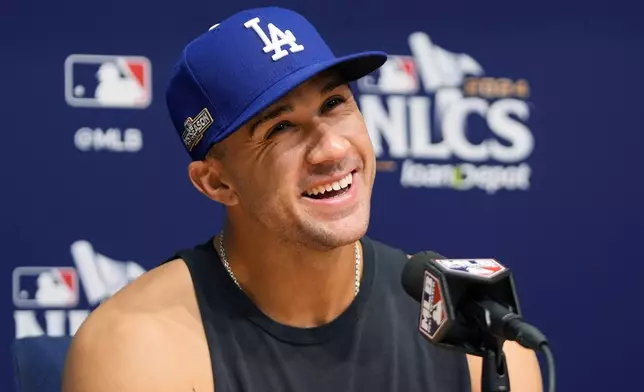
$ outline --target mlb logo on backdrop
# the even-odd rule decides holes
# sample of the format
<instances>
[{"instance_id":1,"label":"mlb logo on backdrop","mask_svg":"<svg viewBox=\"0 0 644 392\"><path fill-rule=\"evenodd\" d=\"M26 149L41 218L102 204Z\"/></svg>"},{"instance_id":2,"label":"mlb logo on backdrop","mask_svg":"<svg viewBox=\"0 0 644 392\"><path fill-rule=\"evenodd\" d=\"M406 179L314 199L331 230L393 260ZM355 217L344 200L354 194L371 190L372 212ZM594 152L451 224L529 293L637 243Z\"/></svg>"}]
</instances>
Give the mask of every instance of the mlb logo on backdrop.
<instances>
[{"instance_id":1,"label":"mlb logo on backdrop","mask_svg":"<svg viewBox=\"0 0 644 392\"><path fill-rule=\"evenodd\" d=\"M148 58L137 56L98 55L72 54L65 60L65 99L70 106L96 108L119 108L144 109L148 107L152 101L151 72L151 64Z\"/></svg>"},{"instance_id":2,"label":"mlb logo on backdrop","mask_svg":"<svg viewBox=\"0 0 644 392\"><path fill-rule=\"evenodd\" d=\"M91 243L85 240L73 241L70 251L75 266L19 266L13 270L13 300L15 307L13 312L16 339L34 336L72 336L88 316L93 308L143 274L145 270L137 262L116 260L96 251ZM80 290L83 289L85 296L84 304L80 304Z\"/></svg>"},{"instance_id":3,"label":"mlb logo on backdrop","mask_svg":"<svg viewBox=\"0 0 644 392\"><path fill-rule=\"evenodd\" d=\"M370 93L393 94L411 94L416 93L419 89L419 83L416 65L412 56L394 55L390 55L385 63L377 70L373 73L357 81L359 87L361 91Z\"/></svg>"},{"instance_id":4,"label":"mlb logo on backdrop","mask_svg":"<svg viewBox=\"0 0 644 392\"><path fill-rule=\"evenodd\" d=\"M19 267L14 270L13 275L13 299L15 306L36 308L53 307L62 308L73 307L77 305L79 300L79 288L78 277L75 269L68 267L35 267Z\"/></svg>"}]
</instances>

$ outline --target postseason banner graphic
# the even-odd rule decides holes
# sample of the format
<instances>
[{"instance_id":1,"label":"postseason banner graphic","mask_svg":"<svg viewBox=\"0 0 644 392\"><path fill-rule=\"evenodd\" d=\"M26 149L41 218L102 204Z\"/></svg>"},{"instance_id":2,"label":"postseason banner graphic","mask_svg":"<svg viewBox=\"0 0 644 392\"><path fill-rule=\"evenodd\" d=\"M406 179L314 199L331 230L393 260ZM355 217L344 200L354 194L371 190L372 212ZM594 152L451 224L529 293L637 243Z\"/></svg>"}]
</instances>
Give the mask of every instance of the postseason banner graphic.
<instances>
[{"instance_id":1,"label":"postseason banner graphic","mask_svg":"<svg viewBox=\"0 0 644 392\"><path fill-rule=\"evenodd\" d=\"M412 55L391 55L386 63L376 72L358 81L359 103L373 142L380 171L398 173L400 185L405 188L423 188L465 190L479 189L491 195L499 191L525 191L529 189L532 169L528 161L534 149L535 139L528 123L530 116L530 85L526 79L514 79L501 76L487 76L484 67L469 54L451 52L435 44L425 32L414 32L407 38Z\"/></svg>"}]
</instances>

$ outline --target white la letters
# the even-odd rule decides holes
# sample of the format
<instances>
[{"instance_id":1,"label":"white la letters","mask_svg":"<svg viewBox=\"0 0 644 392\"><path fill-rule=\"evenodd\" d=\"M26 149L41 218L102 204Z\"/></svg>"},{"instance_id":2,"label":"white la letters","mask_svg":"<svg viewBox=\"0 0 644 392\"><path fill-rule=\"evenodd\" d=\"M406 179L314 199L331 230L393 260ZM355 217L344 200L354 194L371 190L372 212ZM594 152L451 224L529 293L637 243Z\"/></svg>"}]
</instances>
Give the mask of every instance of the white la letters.
<instances>
[{"instance_id":1,"label":"white la letters","mask_svg":"<svg viewBox=\"0 0 644 392\"><path fill-rule=\"evenodd\" d=\"M305 47L296 43L296 38L289 29L283 32L277 27L271 23L268 24L270 39L266 34L259 26L259 18L255 17L244 24L245 28L252 28L259 36L265 45L263 51L266 53L273 51L272 59L276 61L288 55L288 51L281 47L288 44L291 53L301 52Z\"/></svg>"}]
</instances>

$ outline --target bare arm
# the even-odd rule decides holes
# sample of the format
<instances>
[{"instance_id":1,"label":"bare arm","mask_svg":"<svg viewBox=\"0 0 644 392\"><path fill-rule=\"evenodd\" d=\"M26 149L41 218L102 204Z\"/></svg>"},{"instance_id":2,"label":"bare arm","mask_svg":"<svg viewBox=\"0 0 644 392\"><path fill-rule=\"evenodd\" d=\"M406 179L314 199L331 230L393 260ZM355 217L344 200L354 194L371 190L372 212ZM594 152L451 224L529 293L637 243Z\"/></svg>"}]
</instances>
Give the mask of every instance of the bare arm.
<instances>
[{"instance_id":1,"label":"bare arm","mask_svg":"<svg viewBox=\"0 0 644 392\"><path fill-rule=\"evenodd\" d=\"M185 263L168 264L147 273L94 310L75 335L67 356L63 374L62 392L170 392L213 391L213 384L208 349Z\"/></svg>"},{"instance_id":2,"label":"bare arm","mask_svg":"<svg viewBox=\"0 0 644 392\"><path fill-rule=\"evenodd\" d=\"M191 390L186 388L183 378L175 364L163 338L163 332L152 322L134 318L119 321L118 325L113 325L108 321L102 326L88 324L86 329L81 330L74 339L68 353L63 374L62 392L155 392Z\"/></svg>"},{"instance_id":3,"label":"bare arm","mask_svg":"<svg viewBox=\"0 0 644 392\"><path fill-rule=\"evenodd\" d=\"M517 343L510 341L506 341L504 345L504 351L506 359L510 381L510 390L518 392L542 392L543 388L542 379L539 364L535 353L522 347ZM472 388L472 392L481 392L482 358L468 355L467 358L470 372Z\"/></svg>"}]
</instances>

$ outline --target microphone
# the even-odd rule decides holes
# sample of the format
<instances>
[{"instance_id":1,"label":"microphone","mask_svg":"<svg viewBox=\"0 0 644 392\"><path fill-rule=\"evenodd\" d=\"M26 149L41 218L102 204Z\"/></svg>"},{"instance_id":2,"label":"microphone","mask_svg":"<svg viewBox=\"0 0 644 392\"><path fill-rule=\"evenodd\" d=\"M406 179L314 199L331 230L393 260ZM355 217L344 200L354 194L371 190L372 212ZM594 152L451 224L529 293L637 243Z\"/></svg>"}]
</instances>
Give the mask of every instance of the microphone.
<instances>
[{"instance_id":1,"label":"microphone","mask_svg":"<svg viewBox=\"0 0 644 392\"><path fill-rule=\"evenodd\" d=\"M545 335L536 328L523 320L513 278L509 269L494 259L449 259L435 252L425 251L413 255L404 266L402 274L402 284L406 293L421 304L418 329L432 344L461 351L484 358L483 369L482 391L509 391L509 381L502 347L505 340L515 341L522 346L532 350L544 352L549 361L550 391L554 391L554 362Z\"/></svg>"},{"instance_id":2,"label":"microphone","mask_svg":"<svg viewBox=\"0 0 644 392\"><path fill-rule=\"evenodd\" d=\"M494 259L448 259L435 252L425 251L412 256L403 269L402 278L403 286L407 294L422 304L419 331L433 343L453 348L458 347L474 355L482 355L486 343L489 339L512 340L529 349L541 350L542 345L547 344L547 339L538 329L525 322L522 318L513 278L509 270Z\"/></svg>"}]
</instances>

